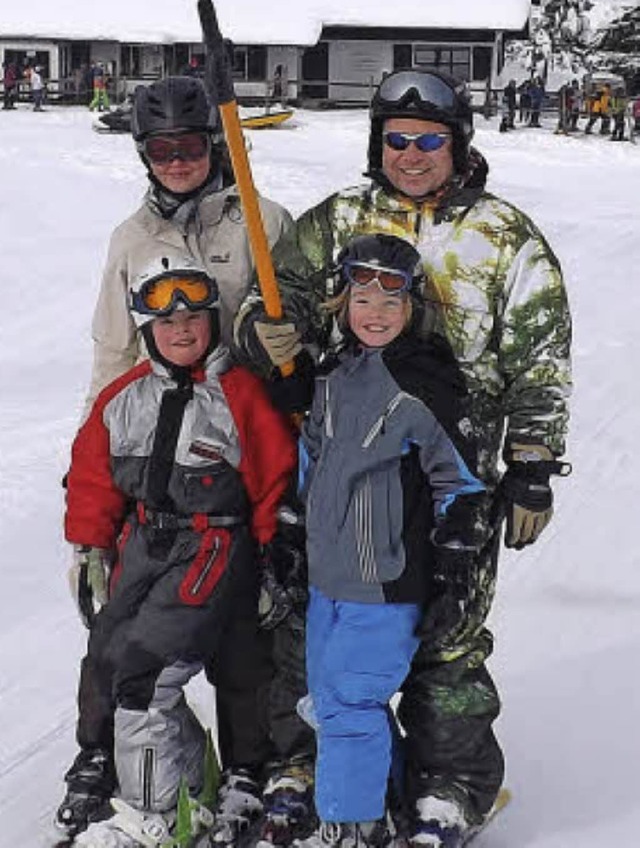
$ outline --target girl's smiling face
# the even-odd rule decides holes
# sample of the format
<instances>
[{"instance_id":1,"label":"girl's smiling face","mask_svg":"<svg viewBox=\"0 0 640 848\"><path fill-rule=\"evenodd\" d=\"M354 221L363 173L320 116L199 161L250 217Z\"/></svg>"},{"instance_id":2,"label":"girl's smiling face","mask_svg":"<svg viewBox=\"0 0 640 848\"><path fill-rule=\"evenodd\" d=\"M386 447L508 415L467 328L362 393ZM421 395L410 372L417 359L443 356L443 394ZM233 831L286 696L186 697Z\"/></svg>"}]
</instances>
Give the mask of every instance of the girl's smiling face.
<instances>
[{"instance_id":1,"label":"girl's smiling face","mask_svg":"<svg viewBox=\"0 0 640 848\"><path fill-rule=\"evenodd\" d=\"M400 334L407 324L411 313L409 297L406 293L390 294L382 290L376 281L365 287L351 286L348 305L348 319L350 328L363 345L374 348L386 346Z\"/></svg>"}]
</instances>

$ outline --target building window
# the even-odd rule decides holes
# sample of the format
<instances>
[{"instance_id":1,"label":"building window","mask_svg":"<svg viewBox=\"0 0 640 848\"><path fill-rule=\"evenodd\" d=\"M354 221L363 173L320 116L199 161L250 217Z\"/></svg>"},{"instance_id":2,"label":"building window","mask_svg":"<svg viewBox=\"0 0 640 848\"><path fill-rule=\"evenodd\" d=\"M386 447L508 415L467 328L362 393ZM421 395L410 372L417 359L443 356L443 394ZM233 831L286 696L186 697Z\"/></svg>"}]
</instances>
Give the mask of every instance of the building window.
<instances>
[{"instance_id":1,"label":"building window","mask_svg":"<svg viewBox=\"0 0 640 848\"><path fill-rule=\"evenodd\" d=\"M477 46L473 48L473 81L485 81L491 77L492 55L492 48L487 46Z\"/></svg>"},{"instance_id":2,"label":"building window","mask_svg":"<svg viewBox=\"0 0 640 848\"><path fill-rule=\"evenodd\" d=\"M252 45L250 46L234 46L233 57L233 76L235 80L242 81L263 81L266 79L267 57L266 47L262 45Z\"/></svg>"},{"instance_id":3,"label":"building window","mask_svg":"<svg viewBox=\"0 0 640 848\"><path fill-rule=\"evenodd\" d=\"M393 45L393 67L394 71L410 68L412 65L412 45L408 43L399 43Z\"/></svg>"},{"instance_id":4,"label":"building window","mask_svg":"<svg viewBox=\"0 0 640 848\"><path fill-rule=\"evenodd\" d=\"M470 79L470 47L460 47L425 45L414 45L414 64L418 67L429 67L450 74L459 79L467 81Z\"/></svg>"}]
</instances>

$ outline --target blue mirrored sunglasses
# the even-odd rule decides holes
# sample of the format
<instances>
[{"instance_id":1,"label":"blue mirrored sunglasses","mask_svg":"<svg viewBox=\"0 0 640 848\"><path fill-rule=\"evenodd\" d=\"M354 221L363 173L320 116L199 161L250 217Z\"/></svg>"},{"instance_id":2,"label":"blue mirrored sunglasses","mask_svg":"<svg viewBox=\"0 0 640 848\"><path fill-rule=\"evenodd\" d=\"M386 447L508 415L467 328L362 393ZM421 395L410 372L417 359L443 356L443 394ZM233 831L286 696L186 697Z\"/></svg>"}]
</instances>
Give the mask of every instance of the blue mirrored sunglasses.
<instances>
[{"instance_id":1,"label":"blue mirrored sunglasses","mask_svg":"<svg viewBox=\"0 0 640 848\"><path fill-rule=\"evenodd\" d=\"M406 133L398 131L388 131L384 133L384 141L390 148L396 151L405 151L413 141L420 152L432 152L438 150L443 147L447 140L451 137L451 133L441 132L413 133Z\"/></svg>"}]
</instances>

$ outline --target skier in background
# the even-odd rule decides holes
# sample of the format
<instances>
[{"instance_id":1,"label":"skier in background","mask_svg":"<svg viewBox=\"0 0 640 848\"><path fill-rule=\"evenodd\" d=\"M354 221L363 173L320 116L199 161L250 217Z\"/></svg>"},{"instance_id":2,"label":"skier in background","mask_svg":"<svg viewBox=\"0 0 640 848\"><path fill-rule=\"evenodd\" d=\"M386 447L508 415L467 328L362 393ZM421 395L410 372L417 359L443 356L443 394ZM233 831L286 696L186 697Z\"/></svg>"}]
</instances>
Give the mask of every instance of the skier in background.
<instances>
[{"instance_id":1,"label":"skier in background","mask_svg":"<svg viewBox=\"0 0 640 848\"><path fill-rule=\"evenodd\" d=\"M42 69L38 64L32 70L30 77L30 83L34 105L33 110L36 111L44 111L42 106L44 98L45 88L41 73Z\"/></svg>"},{"instance_id":2,"label":"skier in background","mask_svg":"<svg viewBox=\"0 0 640 848\"><path fill-rule=\"evenodd\" d=\"M218 285L192 260L159 256L128 284L132 312L151 359L127 372L101 391L74 442L68 480L65 535L75 548L75 559L103 579L103 562L115 552L108 599L91 624L88 658L94 673L93 683L104 701L115 700L115 760L120 800L132 809L91 825L75 839L75 844L95 848L128 848L166 842L173 833L181 781L185 780L194 802L204 783L205 733L184 699L183 686L208 662L215 668L225 650L235 651L234 642L257 606L256 569L260 558L266 561L277 524L277 510L295 464L295 443L285 419L274 409L258 379L232 364L227 348L220 344ZM194 836L200 823L211 824L212 819L197 808Z\"/></svg>"},{"instance_id":3,"label":"skier in background","mask_svg":"<svg viewBox=\"0 0 640 848\"><path fill-rule=\"evenodd\" d=\"M501 704L485 664L494 643L485 623L493 599L502 522L506 518L506 545L518 549L535 543L552 516L551 475L567 471L560 462L569 415L571 319L560 266L543 235L525 214L486 190L487 163L471 146L473 115L465 85L435 71L411 69L391 73L380 84L372 100L367 182L335 193L303 214L277 244L272 255L285 309L282 321L268 319L257 289L245 301L235 322L235 341L242 353L267 375L298 352L301 344L327 351L338 328L319 306L332 295L333 270L341 250L356 234L389 233L403 237L420 252L425 273L425 333L434 325L448 338L468 384L471 400L470 428L479 441L479 475L491 498L479 524L485 540L472 568L461 605L464 613L439 640L422 640L403 688L398 715L407 734L406 797L409 805L411 842L433 848L458 848L471 828L482 822L494 803L503 779L503 755L491 729Z\"/></svg>"},{"instance_id":4,"label":"skier in background","mask_svg":"<svg viewBox=\"0 0 640 848\"><path fill-rule=\"evenodd\" d=\"M110 104L107 91L107 85L105 69L102 62L91 62L90 76L92 87L92 98L89 104L89 111L96 109L100 112L110 109Z\"/></svg>"},{"instance_id":5,"label":"skier in background","mask_svg":"<svg viewBox=\"0 0 640 848\"><path fill-rule=\"evenodd\" d=\"M3 110L15 109L15 103L17 92L17 70L14 62L6 62L2 64L4 69L3 82Z\"/></svg>"},{"instance_id":6,"label":"skier in background","mask_svg":"<svg viewBox=\"0 0 640 848\"><path fill-rule=\"evenodd\" d=\"M208 102L202 81L193 78L172 76L136 91L132 118L134 139L150 183L142 206L113 232L93 320L94 361L85 415L101 390L147 355L136 328L127 295L129 284L161 250L163 255L182 257L185 251L217 281L220 298L219 308L221 340L228 344L234 314L249 288L253 264L238 192L234 184L218 113ZM216 818L217 843L230 843L262 813L264 781L269 781L265 797L267 820L271 811L289 808L308 817L313 773L314 736L294 710L299 697L305 693L303 623L299 610L283 610L286 592L277 605L278 616L264 614L266 624L278 617L285 619L271 630L258 627L258 612L244 617L243 625L223 652L215 668L205 669L216 689L218 739L224 772ZM112 755L113 703L96 698L90 662L83 660L78 695L77 741L81 749L65 776L68 791L57 812L56 823L71 835L83 830L92 819L102 817L116 786ZM269 242L273 244L292 222L288 212L276 204L261 197L260 206ZM299 558L291 547L298 530L290 511L277 532L283 560ZM98 596L104 582L95 570Z\"/></svg>"}]
</instances>

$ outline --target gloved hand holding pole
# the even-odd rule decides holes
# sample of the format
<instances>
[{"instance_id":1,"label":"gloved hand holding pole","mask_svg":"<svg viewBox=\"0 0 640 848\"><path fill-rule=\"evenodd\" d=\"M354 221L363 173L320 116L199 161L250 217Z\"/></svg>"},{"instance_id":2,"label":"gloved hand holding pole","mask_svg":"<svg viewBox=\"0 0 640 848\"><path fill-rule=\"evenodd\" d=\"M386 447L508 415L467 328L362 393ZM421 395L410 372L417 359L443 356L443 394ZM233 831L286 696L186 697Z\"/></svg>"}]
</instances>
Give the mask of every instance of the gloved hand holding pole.
<instances>
[{"instance_id":1,"label":"gloved hand holding pole","mask_svg":"<svg viewBox=\"0 0 640 848\"><path fill-rule=\"evenodd\" d=\"M210 99L218 105L235 177L243 207L249 240L266 313L269 318L282 319L282 306L270 252L242 132L233 84L232 71L224 41L220 31L214 6L211 0L198 0L198 11L202 27L207 56L206 63L205 85ZM288 361L279 366L283 376L289 376L294 370L293 361Z\"/></svg>"}]
</instances>

